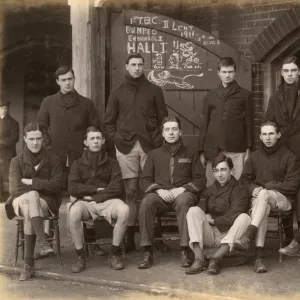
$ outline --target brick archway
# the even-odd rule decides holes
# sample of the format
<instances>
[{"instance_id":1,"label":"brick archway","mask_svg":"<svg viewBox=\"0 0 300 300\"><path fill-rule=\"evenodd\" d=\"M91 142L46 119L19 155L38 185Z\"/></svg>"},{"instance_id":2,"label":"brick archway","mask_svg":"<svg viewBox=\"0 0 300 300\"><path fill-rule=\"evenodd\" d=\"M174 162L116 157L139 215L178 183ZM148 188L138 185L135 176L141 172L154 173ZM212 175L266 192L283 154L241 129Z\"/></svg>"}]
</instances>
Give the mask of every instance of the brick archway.
<instances>
[{"instance_id":1,"label":"brick archway","mask_svg":"<svg viewBox=\"0 0 300 300\"><path fill-rule=\"evenodd\" d=\"M300 6L295 6L290 9L281 15L262 31L252 43L251 50L257 62L264 62L267 57L270 62L271 53L280 45L284 47L282 42L294 33L298 29L300 29ZM273 56L279 56L278 55Z\"/></svg>"}]
</instances>

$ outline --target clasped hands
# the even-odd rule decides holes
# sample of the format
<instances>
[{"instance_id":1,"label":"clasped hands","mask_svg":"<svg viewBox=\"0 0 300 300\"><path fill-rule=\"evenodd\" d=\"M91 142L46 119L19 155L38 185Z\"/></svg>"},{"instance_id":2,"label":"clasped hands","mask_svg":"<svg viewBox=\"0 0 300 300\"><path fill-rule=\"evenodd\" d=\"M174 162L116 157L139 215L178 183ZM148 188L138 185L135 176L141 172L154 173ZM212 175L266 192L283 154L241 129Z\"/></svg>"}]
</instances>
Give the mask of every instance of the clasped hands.
<instances>
[{"instance_id":1,"label":"clasped hands","mask_svg":"<svg viewBox=\"0 0 300 300\"><path fill-rule=\"evenodd\" d=\"M168 203L172 203L176 198L186 190L184 187L178 187L180 188L175 188L170 190L162 189L160 189L156 190L156 192L164 201Z\"/></svg>"}]
</instances>

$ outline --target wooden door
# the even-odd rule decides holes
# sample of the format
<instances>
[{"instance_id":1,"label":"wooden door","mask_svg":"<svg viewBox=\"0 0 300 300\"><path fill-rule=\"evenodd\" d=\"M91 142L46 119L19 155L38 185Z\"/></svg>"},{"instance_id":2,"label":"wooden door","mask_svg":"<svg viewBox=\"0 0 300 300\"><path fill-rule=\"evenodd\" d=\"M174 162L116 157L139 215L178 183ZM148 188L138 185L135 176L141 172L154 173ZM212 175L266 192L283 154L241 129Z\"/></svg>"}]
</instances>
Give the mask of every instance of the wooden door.
<instances>
[{"instance_id":1,"label":"wooden door","mask_svg":"<svg viewBox=\"0 0 300 300\"><path fill-rule=\"evenodd\" d=\"M201 112L203 100L208 91L219 84L219 78L217 74L217 63L220 57L229 56L233 57L237 64L237 80L240 85L251 90L251 63L234 49L208 33L183 22L161 15L138 11L127 10L122 13L112 14L110 20L110 48L109 52L110 62L110 89L116 88L124 81L125 69L125 60L128 54L138 52L145 58L145 74L150 81L162 87L166 103L168 107L169 115L176 115L181 119L184 138L186 142L196 147L198 137L201 131Z\"/></svg>"}]
</instances>

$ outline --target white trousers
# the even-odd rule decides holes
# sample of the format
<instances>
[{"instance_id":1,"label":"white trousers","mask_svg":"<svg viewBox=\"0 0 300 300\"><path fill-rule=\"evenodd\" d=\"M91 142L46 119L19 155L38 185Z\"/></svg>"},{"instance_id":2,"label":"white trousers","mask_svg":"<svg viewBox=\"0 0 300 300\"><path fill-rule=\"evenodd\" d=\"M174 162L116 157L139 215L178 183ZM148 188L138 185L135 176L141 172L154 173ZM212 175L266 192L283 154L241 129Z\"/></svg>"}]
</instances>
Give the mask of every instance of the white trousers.
<instances>
[{"instance_id":1,"label":"white trousers","mask_svg":"<svg viewBox=\"0 0 300 300\"><path fill-rule=\"evenodd\" d=\"M251 222L250 216L244 213L240 214L236 219L233 224L227 232L221 233L216 226L210 225L204 212L200 207L196 206L190 208L187 214L187 218L188 230L190 239L189 244L191 249L193 250L193 243L198 243L202 251L204 247L213 248L218 247L222 244L228 244L230 247L230 251L232 250L234 242L238 240L246 231Z\"/></svg>"}]
</instances>

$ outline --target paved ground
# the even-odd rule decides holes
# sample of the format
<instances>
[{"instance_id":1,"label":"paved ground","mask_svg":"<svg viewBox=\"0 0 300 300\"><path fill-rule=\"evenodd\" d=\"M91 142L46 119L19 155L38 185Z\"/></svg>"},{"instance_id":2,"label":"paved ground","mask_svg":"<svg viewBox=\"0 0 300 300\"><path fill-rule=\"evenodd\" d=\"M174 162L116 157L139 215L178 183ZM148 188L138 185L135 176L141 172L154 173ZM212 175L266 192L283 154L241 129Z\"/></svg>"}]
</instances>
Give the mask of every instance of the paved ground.
<instances>
[{"instance_id":1,"label":"paved ground","mask_svg":"<svg viewBox=\"0 0 300 300\"><path fill-rule=\"evenodd\" d=\"M64 201L60 213L60 217L63 263L61 266L55 257L42 260L36 263L36 269L40 271L44 271L71 276L71 280L78 278L106 280L116 286L124 287L127 283L136 286L145 286L153 288L172 289L179 291L184 291L202 293L209 295L217 295L227 297L235 297L245 299L258 299L260 295L266 299L270 298L290 299L300 297L300 262L295 258L285 258L283 263L279 263L276 247L268 249L268 254L266 259L269 265L269 272L265 274L255 274L252 270L251 262L242 266L231 268L223 268L221 274L217 276L210 276L204 272L200 274L189 276L185 274L183 269L178 265L179 261L178 259L179 251L178 242L174 241L169 242L173 250L172 252L163 254L157 251L155 253L155 264L151 269L143 270L137 269L137 264L141 255L139 251L126 255L126 268L121 271L115 271L108 267L107 262L107 257L95 257L91 256L87 264L87 268L83 273L77 274L71 274L70 269L71 265L75 258L75 253L72 247L72 243L66 225L66 205ZM4 210L4 205L0 203L0 265L13 266L15 234L16 229L15 221L10 221L6 218ZM22 267L21 258L18 263L18 267ZM103 247L109 249L109 244Z\"/></svg>"}]
</instances>

